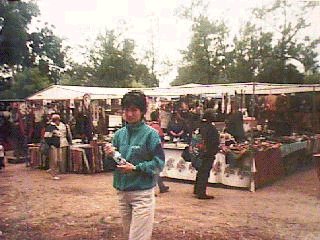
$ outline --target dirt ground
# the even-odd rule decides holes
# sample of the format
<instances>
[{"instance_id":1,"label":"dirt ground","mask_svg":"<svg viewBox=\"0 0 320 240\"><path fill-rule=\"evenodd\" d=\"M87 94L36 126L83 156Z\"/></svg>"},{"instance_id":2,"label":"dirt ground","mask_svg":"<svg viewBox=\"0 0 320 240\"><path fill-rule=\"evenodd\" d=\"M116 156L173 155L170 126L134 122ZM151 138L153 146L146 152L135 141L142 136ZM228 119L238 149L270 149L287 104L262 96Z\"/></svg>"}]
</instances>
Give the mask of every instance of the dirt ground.
<instances>
[{"instance_id":1,"label":"dirt ground","mask_svg":"<svg viewBox=\"0 0 320 240\"><path fill-rule=\"evenodd\" d=\"M185 182L169 180L165 183L170 187L170 193L158 194L153 239L166 240L180 239L184 240L211 239L261 239L265 240L286 239L320 239L320 187L314 168L310 166L273 184L259 189L253 193L243 189L237 189L213 185L208 188L208 193L216 197L212 200L198 200L192 195L193 185ZM0 239L16 240L55 240L62 239L73 240L86 239L90 240L107 239L121 239L121 225L115 191L112 187L112 172L88 175L80 174L67 174L61 175L61 180L52 180L44 170L26 168L24 164L7 164L5 170L0 170Z\"/></svg>"}]
</instances>

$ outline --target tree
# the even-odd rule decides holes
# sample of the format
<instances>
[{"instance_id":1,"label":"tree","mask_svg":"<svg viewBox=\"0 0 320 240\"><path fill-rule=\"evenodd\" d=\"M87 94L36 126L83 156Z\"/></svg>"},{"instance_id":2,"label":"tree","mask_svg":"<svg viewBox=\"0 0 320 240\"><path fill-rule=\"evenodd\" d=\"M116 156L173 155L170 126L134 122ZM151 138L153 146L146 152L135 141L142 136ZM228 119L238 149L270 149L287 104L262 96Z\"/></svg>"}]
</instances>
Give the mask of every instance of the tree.
<instances>
[{"instance_id":1,"label":"tree","mask_svg":"<svg viewBox=\"0 0 320 240\"><path fill-rule=\"evenodd\" d=\"M90 51L89 58L88 71L92 76L91 80L88 84L96 86L117 87L129 87L133 84L138 84L149 87L156 86L156 82L146 65L139 63L135 56L134 50L135 48L135 42L130 39L120 39L122 38L121 34L117 34L114 30L107 31L103 34L100 34L97 38L94 46Z\"/></svg>"},{"instance_id":2,"label":"tree","mask_svg":"<svg viewBox=\"0 0 320 240\"><path fill-rule=\"evenodd\" d=\"M13 92L17 89L16 97L23 97L25 92L31 92L27 87L35 86L34 91L39 91L38 87L42 84L28 84L28 77L21 77L20 74L28 76L39 77L39 79L34 79L31 81L46 80L42 85L47 85L46 79L48 78L51 83L57 83L61 70L65 67L64 63L67 50L62 47L62 40L54 34L52 28L47 25L43 28L31 33L28 32L28 26L33 18L39 15L40 11L35 1L12 1L0 0L0 66L1 70L0 79L0 90L8 89ZM39 74L35 74L35 67L39 68ZM23 82L18 82L22 79L27 81L24 87ZM21 86L24 90L20 91ZM28 74L30 70L32 74ZM47 78L43 76L47 74Z\"/></svg>"},{"instance_id":3,"label":"tree","mask_svg":"<svg viewBox=\"0 0 320 240\"><path fill-rule=\"evenodd\" d=\"M34 2L16 2L1 0L0 3L0 72L0 90L4 90L9 88L12 84L13 76L18 67L25 65L30 65L28 54L28 49L26 44L27 38L28 40L27 26L31 21L31 19L39 14L39 10L37 6Z\"/></svg>"},{"instance_id":4,"label":"tree","mask_svg":"<svg viewBox=\"0 0 320 240\"><path fill-rule=\"evenodd\" d=\"M304 83L309 84L319 84L320 80L320 72L316 72L314 73L309 75L309 74L306 75L304 81Z\"/></svg>"},{"instance_id":5,"label":"tree","mask_svg":"<svg viewBox=\"0 0 320 240\"><path fill-rule=\"evenodd\" d=\"M135 62L131 55L134 48L134 42L127 39L123 42L119 40L114 31L106 31L105 35L100 34L97 38L95 46L91 51L90 61L93 67L93 76L94 84L100 86L107 86L109 87L117 85L117 86L122 87L128 85L131 76L131 72L134 66L133 65Z\"/></svg>"},{"instance_id":6,"label":"tree","mask_svg":"<svg viewBox=\"0 0 320 240\"><path fill-rule=\"evenodd\" d=\"M207 0L192 0L190 6L182 7L178 10L178 15L183 18L192 22L192 26L191 30L193 34L187 49L182 51L183 59L182 67L181 65L178 70L178 75L171 85L177 85L191 83L195 83L210 84L222 81L226 81L227 75L226 69L228 58L226 58L228 45L226 41L228 36L229 31L223 20L210 20L207 11L209 4Z\"/></svg>"},{"instance_id":7,"label":"tree","mask_svg":"<svg viewBox=\"0 0 320 240\"><path fill-rule=\"evenodd\" d=\"M209 21L208 17L200 16L194 20L193 27L192 26L193 35L187 50L182 52L185 64L178 70L182 75L179 74L177 78L172 84L176 84L196 83L209 84L216 83L219 79L227 77L226 76L225 68L226 70L226 39L228 35L228 29L224 22L214 21ZM182 74L187 73L189 74Z\"/></svg>"},{"instance_id":8,"label":"tree","mask_svg":"<svg viewBox=\"0 0 320 240\"><path fill-rule=\"evenodd\" d=\"M36 3L32 1L28 2L16 1L15 2L3 0L0 3L0 17L2 23L0 27L0 65L8 64L11 68L16 65L30 66L28 47L27 47L26 43L29 37L27 30L28 30L28 24L31 22L32 18L38 16L40 12Z\"/></svg>"},{"instance_id":9,"label":"tree","mask_svg":"<svg viewBox=\"0 0 320 240\"><path fill-rule=\"evenodd\" d=\"M73 62L70 63L70 68L63 73L61 74L61 78L60 83L63 85L73 85L88 86L91 84L92 78L92 68L85 64L80 64Z\"/></svg>"},{"instance_id":10,"label":"tree","mask_svg":"<svg viewBox=\"0 0 320 240\"><path fill-rule=\"evenodd\" d=\"M303 72L310 74L318 72L319 66L317 59L318 55L317 48L320 42L320 38L312 39L308 36L303 37L303 31L311 25L307 21L306 13L317 7L317 3L309 1L294 3L284 0L275 0L271 6L253 9L252 13L254 17L244 25L234 39L232 44L227 44L228 28L224 25L223 21L210 21L204 6L207 6L203 0L193 0L190 7L186 7L180 10L180 15L192 21L192 29L193 35L187 50L182 51L184 61L178 70L178 75L172 84L177 85L189 83L243 82L256 81L275 83L303 83ZM302 73L297 69L299 64L304 67Z\"/></svg>"},{"instance_id":11,"label":"tree","mask_svg":"<svg viewBox=\"0 0 320 240\"><path fill-rule=\"evenodd\" d=\"M264 33L257 29L256 25L248 22L241 28L240 32L239 37L235 37L233 41L234 42L234 46L233 50L229 53L228 62L232 64L227 65L227 72L228 78L232 82L250 82L255 81L256 75L262 71L264 67L264 63L269 61L273 59L272 53L273 49L272 44L272 40L273 34L268 32Z\"/></svg>"},{"instance_id":12,"label":"tree","mask_svg":"<svg viewBox=\"0 0 320 240\"><path fill-rule=\"evenodd\" d=\"M58 84L61 73L65 67L65 61L67 53L69 47L64 48L62 45L63 40L59 37L54 34L52 28L55 26L49 26L46 22L45 26L37 31L30 34L27 44L29 48L31 62L33 66L38 66L40 70L43 74L47 74L50 79L52 83Z\"/></svg>"},{"instance_id":13,"label":"tree","mask_svg":"<svg viewBox=\"0 0 320 240\"><path fill-rule=\"evenodd\" d=\"M292 65L292 60L300 62L304 67L304 72L311 71L315 72L318 67L316 59L318 55L316 48L320 42L320 38L312 40L307 35L303 38L299 37L303 30L309 27L311 25L306 20L306 12L317 6L316 2L309 1L296 3L285 0L276 0L272 6L254 9L253 12L257 19L267 19L268 23L273 27L273 31L280 36L276 39L272 40L276 42L273 48L273 56L275 60L273 68L270 64L271 62L269 58L265 67L267 72L261 72L258 78L261 80L266 80L264 76L268 73L272 76L278 75L278 78L273 80L280 83L301 83L301 75L297 69L296 65ZM273 69L271 73L269 71Z\"/></svg>"},{"instance_id":14,"label":"tree","mask_svg":"<svg viewBox=\"0 0 320 240\"><path fill-rule=\"evenodd\" d=\"M158 58L156 49L155 38L156 33L155 32L155 27L157 30L159 24L158 20L155 16L151 16L150 21L150 29L147 31L150 33L149 48L146 50L144 59L146 62L147 67L150 69L150 73L148 77L146 75L145 77L142 81L146 83L150 86L159 86L159 81L156 77L160 75L159 74L156 70L156 65L158 62Z\"/></svg>"},{"instance_id":15,"label":"tree","mask_svg":"<svg viewBox=\"0 0 320 240\"><path fill-rule=\"evenodd\" d=\"M22 99L27 97L34 93L43 89L49 86L50 84L50 79L44 74L42 74L38 68L25 68L22 72L18 72L15 77L15 84L13 84L11 88L2 92L0 98L2 99L11 98L15 98Z\"/></svg>"}]
</instances>

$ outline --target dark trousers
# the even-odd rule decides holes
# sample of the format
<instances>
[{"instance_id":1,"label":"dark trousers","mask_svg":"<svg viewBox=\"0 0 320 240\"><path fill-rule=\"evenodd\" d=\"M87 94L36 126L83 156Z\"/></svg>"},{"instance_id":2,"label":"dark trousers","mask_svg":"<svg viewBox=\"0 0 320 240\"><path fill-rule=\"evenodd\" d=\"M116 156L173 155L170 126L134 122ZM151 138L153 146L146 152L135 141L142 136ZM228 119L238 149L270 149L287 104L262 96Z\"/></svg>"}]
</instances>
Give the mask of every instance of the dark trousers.
<instances>
[{"instance_id":1,"label":"dark trousers","mask_svg":"<svg viewBox=\"0 0 320 240\"><path fill-rule=\"evenodd\" d=\"M4 157L0 157L0 169L3 167L5 167L4 161Z\"/></svg>"},{"instance_id":2,"label":"dark trousers","mask_svg":"<svg viewBox=\"0 0 320 240\"><path fill-rule=\"evenodd\" d=\"M206 159L202 160L202 162L197 172L196 179L194 187L194 193L198 195L199 196L205 195L206 193L206 189L208 181L208 180L214 159L214 157L211 159Z\"/></svg>"},{"instance_id":3,"label":"dark trousers","mask_svg":"<svg viewBox=\"0 0 320 240\"><path fill-rule=\"evenodd\" d=\"M157 183L160 190L161 191L163 191L166 187L164 183L163 182L162 176L161 178L158 174L156 177L157 179Z\"/></svg>"}]
</instances>

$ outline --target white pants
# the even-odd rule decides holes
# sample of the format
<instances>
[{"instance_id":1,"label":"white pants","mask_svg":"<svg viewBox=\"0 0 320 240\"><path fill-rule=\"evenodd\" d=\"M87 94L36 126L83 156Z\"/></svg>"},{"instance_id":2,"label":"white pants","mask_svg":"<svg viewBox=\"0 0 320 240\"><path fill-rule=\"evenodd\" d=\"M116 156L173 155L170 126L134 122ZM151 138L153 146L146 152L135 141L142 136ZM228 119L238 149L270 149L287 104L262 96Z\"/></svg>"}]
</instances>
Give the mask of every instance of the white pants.
<instances>
[{"instance_id":1,"label":"white pants","mask_svg":"<svg viewBox=\"0 0 320 240\"><path fill-rule=\"evenodd\" d=\"M56 176L59 172L59 164L61 157L61 155L60 148L57 148L53 146L50 146L49 155L49 167L51 170L51 172L52 176Z\"/></svg>"},{"instance_id":2,"label":"white pants","mask_svg":"<svg viewBox=\"0 0 320 240\"><path fill-rule=\"evenodd\" d=\"M128 237L128 240L151 240L154 219L155 203L155 195L154 188L151 189L134 191L118 191L119 203L125 237Z\"/></svg>"}]
</instances>

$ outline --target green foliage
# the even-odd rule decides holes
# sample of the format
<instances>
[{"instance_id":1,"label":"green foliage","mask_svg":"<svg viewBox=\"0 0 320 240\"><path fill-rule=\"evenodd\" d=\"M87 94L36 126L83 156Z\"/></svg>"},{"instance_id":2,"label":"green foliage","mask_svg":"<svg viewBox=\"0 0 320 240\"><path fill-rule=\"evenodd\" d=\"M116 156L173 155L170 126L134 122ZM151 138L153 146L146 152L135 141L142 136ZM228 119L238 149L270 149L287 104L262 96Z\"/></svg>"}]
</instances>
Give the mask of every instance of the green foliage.
<instances>
[{"instance_id":1,"label":"green foliage","mask_svg":"<svg viewBox=\"0 0 320 240\"><path fill-rule=\"evenodd\" d=\"M83 64L80 64L72 62L71 64L71 68L66 71L65 73L61 74L60 80L60 84L65 85L75 85L86 86L90 86L92 77L91 71L92 73L92 68Z\"/></svg>"},{"instance_id":2,"label":"green foliage","mask_svg":"<svg viewBox=\"0 0 320 240\"><path fill-rule=\"evenodd\" d=\"M225 22L211 22L207 17L201 16L195 19L192 29L193 31L193 35L187 51L183 51L182 53L184 57L185 66L179 68L178 72L181 73L173 83L173 84L182 83L180 84L193 83L209 84L216 83L218 79L225 76L226 60L226 40L228 33L228 29L224 23Z\"/></svg>"},{"instance_id":3,"label":"green foliage","mask_svg":"<svg viewBox=\"0 0 320 240\"><path fill-rule=\"evenodd\" d=\"M130 39L121 40L121 35L118 35L112 30L98 36L94 46L90 51L89 58L89 64L82 69L85 71L84 75L90 76L87 80L88 85L111 87L128 87L134 84L138 84L142 86L149 86L147 87L157 86L158 82L154 75L149 73L149 70L146 65L137 63L137 60L134 55L135 42Z\"/></svg>"},{"instance_id":4,"label":"green foliage","mask_svg":"<svg viewBox=\"0 0 320 240\"><path fill-rule=\"evenodd\" d=\"M41 89L49 84L58 82L59 76L61 71L65 66L66 49L62 48L62 40L54 34L52 28L47 25L43 28L28 34L28 26L33 18L39 15L39 9L35 1L30 1L26 2L22 1L0 1L0 69L10 69L6 71L11 73L11 77L7 78L8 74L0 74L0 82L4 82L4 75L6 75L7 87L9 89L0 95L4 96L21 97L26 96L26 93L33 93L37 90ZM37 71L33 68L38 67Z\"/></svg>"},{"instance_id":5,"label":"green foliage","mask_svg":"<svg viewBox=\"0 0 320 240\"><path fill-rule=\"evenodd\" d=\"M233 43L229 45L226 42L228 29L223 22L214 21L210 21L202 7L201 13L197 15L194 9L201 9L201 6L205 6L203 1L199 0L194 0L189 8L182 9L180 16L192 20L193 24L192 30L193 34L187 49L183 51L184 61L178 70L178 75L172 84L177 85L192 83L203 83L207 84L221 82L248 82L255 81L275 83L303 83L304 75L298 71L297 64L293 65L293 61L303 65L305 72L310 72L315 73L319 69L317 48L320 42L320 38L311 40L307 35L301 40L301 33L311 25L306 20L306 12L318 5L307 1L294 4L289 1L281 0L277 0L272 4L267 7L257 8L252 11L254 18L243 25L238 36L234 38ZM272 26L272 30L269 28L262 28L267 25L260 22L266 22L269 27ZM256 20L260 21L259 27L255 24Z\"/></svg>"},{"instance_id":6,"label":"green foliage","mask_svg":"<svg viewBox=\"0 0 320 240\"><path fill-rule=\"evenodd\" d=\"M22 99L31 95L49 86L50 84L50 79L45 75L40 72L38 68L27 68L21 72L17 73L15 77L15 80L11 88L2 92L0 98L4 99L7 98L15 98Z\"/></svg>"},{"instance_id":7,"label":"green foliage","mask_svg":"<svg viewBox=\"0 0 320 240\"><path fill-rule=\"evenodd\" d=\"M257 18L263 21L267 18L268 23L272 25L273 31L281 35L277 38L273 37L272 41L275 42L271 51L269 51L272 55L273 59L267 58L265 59L261 70L259 73L258 79L266 82L287 83L302 83L303 76L297 69L296 65L292 65L291 61L294 60L300 62L304 67L304 71L315 71L318 67L316 58L319 56L315 49L320 42L320 38L313 40L306 36L302 40L298 37L301 32L311 25L306 21L306 12L313 8L317 5L307 1L296 4L292 2L284 0L277 0L269 7L254 10L253 12ZM268 74L270 81L266 81Z\"/></svg>"},{"instance_id":8,"label":"green foliage","mask_svg":"<svg viewBox=\"0 0 320 240\"><path fill-rule=\"evenodd\" d=\"M65 57L65 52L62 46L62 39L54 35L53 31L47 24L45 27L36 32L31 33L29 39L28 44L30 48L31 52L32 59L34 60L32 63L37 65L36 58L38 58L47 63L51 62L53 64L58 67L63 68L65 67L64 59Z\"/></svg>"},{"instance_id":9,"label":"green foliage","mask_svg":"<svg viewBox=\"0 0 320 240\"><path fill-rule=\"evenodd\" d=\"M62 45L62 39L54 34L52 28L47 23L45 26L37 31L30 34L28 42L29 49L32 66L38 66L38 67L42 74L46 74L49 78L52 83L56 84L59 82L61 73L65 66L65 62L68 49L68 47L64 48Z\"/></svg>"},{"instance_id":10,"label":"green foliage","mask_svg":"<svg viewBox=\"0 0 320 240\"><path fill-rule=\"evenodd\" d=\"M310 75L305 76L304 83L309 84L319 84L320 82L320 73L318 72L316 73L314 73Z\"/></svg>"},{"instance_id":11,"label":"green foliage","mask_svg":"<svg viewBox=\"0 0 320 240\"><path fill-rule=\"evenodd\" d=\"M0 26L0 65L6 64L10 66L19 65L30 66L30 62L28 49L26 43L28 40L27 26L31 21L31 19L39 14L39 9L35 2L31 1L27 2L19 1L10 1L2 0L0 3L0 19L2 19L2 23Z\"/></svg>"}]
</instances>

